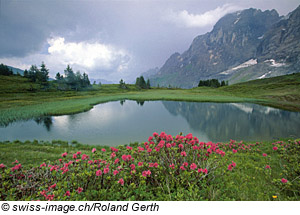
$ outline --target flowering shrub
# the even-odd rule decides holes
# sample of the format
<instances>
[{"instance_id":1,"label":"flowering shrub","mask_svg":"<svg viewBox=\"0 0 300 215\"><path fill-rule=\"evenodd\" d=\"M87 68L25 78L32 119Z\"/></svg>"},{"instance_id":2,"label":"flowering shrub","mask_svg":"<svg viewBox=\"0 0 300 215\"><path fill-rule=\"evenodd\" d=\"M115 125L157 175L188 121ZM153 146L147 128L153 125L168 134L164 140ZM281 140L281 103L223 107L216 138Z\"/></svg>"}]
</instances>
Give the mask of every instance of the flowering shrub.
<instances>
[{"instance_id":1,"label":"flowering shrub","mask_svg":"<svg viewBox=\"0 0 300 215\"><path fill-rule=\"evenodd\" d=\"M4 164L0 163L0 200L200 200L211 199L211 186L221 189L223 179L235 174L245 165L234 160L235 156L246 154L257 155L265 164L261 167L265 171L271 171L269 160L272 155L262 156L261 143L246 144L232 140L228 143L201 142L191 134L185 136L179 135L174 137L163 132L161 134L155 133L149 137L146 143L128 146L111 147L110 150L93 148L90 152L85 154L80 151L73 153L65 152L59 155L57 161L49 163L44 162L33 168L24 167L17 160L10 169ZM276 142L271 148L273 153L283 156L291 150L292 143L283 145ZM294 175L286 174L275 182L280 189L287 189ZM299 143L292 146L297 148L297 154L299 149Z\"/></svg>"}]
</instances>

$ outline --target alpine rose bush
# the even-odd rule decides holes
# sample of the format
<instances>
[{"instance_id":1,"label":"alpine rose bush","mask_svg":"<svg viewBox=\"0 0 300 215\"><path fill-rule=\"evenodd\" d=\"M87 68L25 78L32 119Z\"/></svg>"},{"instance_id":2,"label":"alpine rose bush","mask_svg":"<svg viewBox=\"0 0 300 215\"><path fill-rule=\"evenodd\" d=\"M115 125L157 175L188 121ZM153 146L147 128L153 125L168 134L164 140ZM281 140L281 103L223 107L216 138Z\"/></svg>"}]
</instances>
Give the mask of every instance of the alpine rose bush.
<instances>
[{"instance_id":1,"label":"alpine rose bush","mask_svg":"<svg viewBox=\"0 0 300 215\"><path fill-rule=\"evenodd\" d=\"M234 174L242 164L233 160L235 155L241 153L256 153L267 163L262 168L270 169L267 159L272 158L271 154L265 157L259 149L259 143L246 145L242 142L236 142L232 140L228 143L201 142L191 134L185 136L179 135L173 137L163 132L159 134L155 132L148 138L148 142L140 144L128 146L111 147L107 150L103 148L98 151L94 148L85 154L81 152L66 152L58 154L56 162L44 162L35 167L24 167L20 162L14 162L11 168L7 167L4 163L0 164L0 201L15 200L101 200L173 200L180 199L197 192L197 199L206 199L210 197L208 186L226 175ZM276 144L271 150L275 153L284 153L283 146ZM290 176L285 176L281 181L280 186L289 184ZM180 195L186 190L190 190L190 194ZM229 160L226 154L233 155Z\"/></svg>"}]
</instances>

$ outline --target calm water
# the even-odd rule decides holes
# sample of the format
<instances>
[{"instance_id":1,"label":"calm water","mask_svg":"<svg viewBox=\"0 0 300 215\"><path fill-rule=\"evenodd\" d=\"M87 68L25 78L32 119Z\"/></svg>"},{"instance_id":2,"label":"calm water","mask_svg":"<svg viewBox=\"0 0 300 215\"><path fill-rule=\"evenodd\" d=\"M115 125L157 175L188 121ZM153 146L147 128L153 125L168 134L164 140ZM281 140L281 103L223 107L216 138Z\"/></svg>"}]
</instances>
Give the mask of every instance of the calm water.
<instances>
[{"instance_id":1,"label":"calm water","mask_svg":"<svg viewBox=\"0 0 300 215\"><path fill-rule=\"evenodd\" d=\"M281 137L290 137L294 138L300 136L300 113L285 111L268 107L251 104L205 103L164 101L138 102L129 100L122 102L111 102L97 105L91 110L87 112L71 115L38 118L33 120L17 122L12 123L5 127L0 127L0 140L14 140L18 139L23 141L36 139L41 140L49 140L58 139L71 141L76 140L82 143L88 144L115 145L126 144L137 141L139 142L146 141L153 132L159 132L164 131L169 134L175 135L181 132L185 134L192 133L202 141L229 141L230 139L241 140L270 140Z\"/></svg>"}]
</instances>

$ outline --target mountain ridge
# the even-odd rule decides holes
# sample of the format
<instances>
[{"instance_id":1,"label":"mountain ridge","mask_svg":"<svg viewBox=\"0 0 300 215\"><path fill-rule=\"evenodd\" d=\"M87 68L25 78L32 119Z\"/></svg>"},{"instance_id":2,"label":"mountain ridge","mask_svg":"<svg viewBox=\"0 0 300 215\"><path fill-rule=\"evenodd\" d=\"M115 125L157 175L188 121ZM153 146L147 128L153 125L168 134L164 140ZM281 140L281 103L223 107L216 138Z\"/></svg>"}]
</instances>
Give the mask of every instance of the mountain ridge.
<instances>
[{"instance_id":1,"label":"mountain ridge","mask_svg":"<svg viewBox=\"0 0 300 215\"><path fill-rule=\"evenodd\" d=\"M183 54L175 53L171 55L160 69L157 74L151 76L150 81L152 86L160 85L161 86L166 86L170 85L179 87L188 88L197 86L200 79L206 79L217 78L221 80L228 80L233 83L254 79L262 76L269 71L267 67L271 62L264 62L271 59L283 64L285 63L277 58L273 59L265 54L278 51L271 45L277 37L273 38L272 35L278 35L276 26L282 23L290 28L294 28L299 25L298 16L300 21L299 6L295 11L291 12L288 17L279 16L276 10L269 10L263 11L252 8L225 15L214 25L213 30L202 35L195 37L189 48ZM250 71L241 78L238 74L252 66L261 63L265 64L260 66L260 71L254 74L249 75ZM230 73L226 74L225 72L251 60L257 62L253 65L236 69ZM271 75L282 74L289 74L285 69L279 68ZM300 31L297 27L296 32L292 31L287 31L296 36ZM292 36L288 35L285 41L289 44ZM294 62L293 56L299 57L297 49L296 54L292 55L291 62ZM296 72L293 68L291 72Z\"/></svg>"}]
</instances>

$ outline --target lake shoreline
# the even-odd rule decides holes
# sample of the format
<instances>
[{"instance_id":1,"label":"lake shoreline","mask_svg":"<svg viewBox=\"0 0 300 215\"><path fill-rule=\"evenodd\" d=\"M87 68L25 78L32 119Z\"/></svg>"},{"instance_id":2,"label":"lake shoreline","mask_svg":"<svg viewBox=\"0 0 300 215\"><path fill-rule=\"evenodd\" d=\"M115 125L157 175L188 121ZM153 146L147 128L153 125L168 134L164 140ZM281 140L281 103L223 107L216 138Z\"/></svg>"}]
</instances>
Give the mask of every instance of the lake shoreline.
<instances>
[{"instance_id":1,"label":"lake shoreline","mask_svg":"<svg viewBox=\"0 0 300 215\"><path fill-rule=\"evenodd\" d=\"M31 83L19 77L10 77L2 80L0 76L0 84L2 91L0 91L0 124L6 124L18 120L24 120L42 116L55 116L79 113L92 109L95 105L112 101L124 100L147 101L159 101L157 100L172 101L203 102L238 103L250 103L268 106L285 110L300 112L300 73L295 74L265 79L251 81L218 88L200 87L190 89L164 88L155 88L144 90L139 89L134 85L126 85L127 89L121 89L118 84L102 85L101 87L97 85L93 86L91 90L81 91L51 91L47 92L43 91L32 92L24 91L24 88L29 88ZM13 81L14 87L7 88L8 80ZM15 84L21 82L20 87Z\"/></svg>"}]
</instances>

